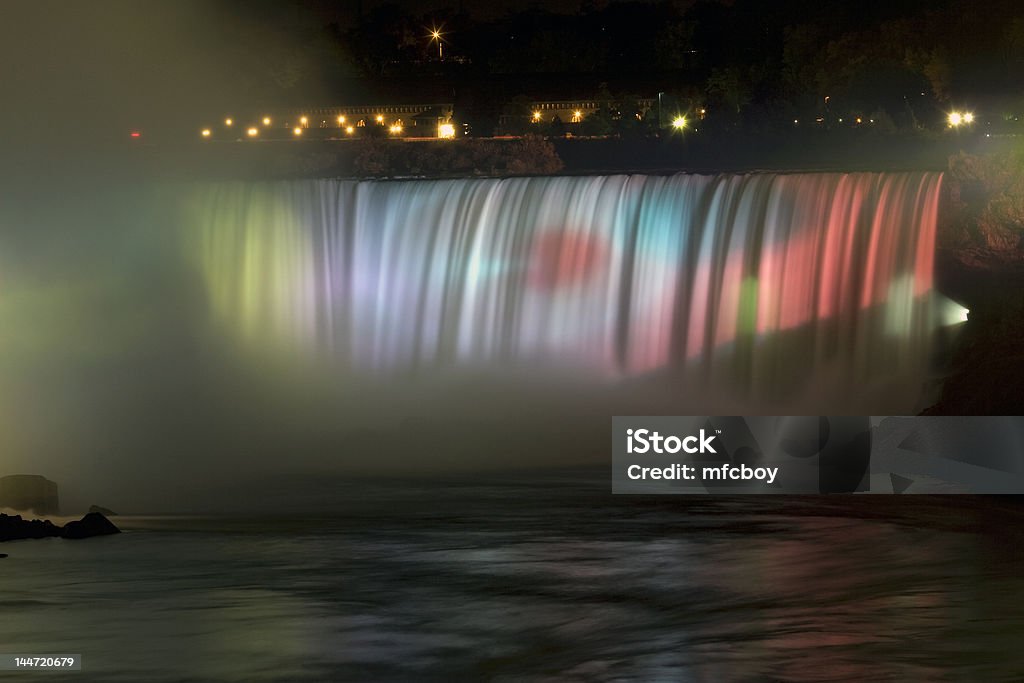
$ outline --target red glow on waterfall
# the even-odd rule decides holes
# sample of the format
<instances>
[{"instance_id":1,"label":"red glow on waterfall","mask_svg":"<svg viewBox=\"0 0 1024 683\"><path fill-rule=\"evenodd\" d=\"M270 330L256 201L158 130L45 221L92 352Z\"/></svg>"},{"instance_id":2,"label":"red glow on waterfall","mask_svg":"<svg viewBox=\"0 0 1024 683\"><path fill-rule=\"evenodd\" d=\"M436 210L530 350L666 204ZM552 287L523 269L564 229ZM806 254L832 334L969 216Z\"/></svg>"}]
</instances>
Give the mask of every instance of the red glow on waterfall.
<instances>
[{"instance_id":1,"label":"red glow on waterfall","mask_svg":"<svg viewBox=\"0 0 1024 683\"><path fill-rule=\"evenodd\" d=\"M609 250L604 240L598 236L575 230L544 232L535 239L531 252L528 284L533 287L550 290L586 282L599 273L608 268Z\"/></svg>"}]
</instances>

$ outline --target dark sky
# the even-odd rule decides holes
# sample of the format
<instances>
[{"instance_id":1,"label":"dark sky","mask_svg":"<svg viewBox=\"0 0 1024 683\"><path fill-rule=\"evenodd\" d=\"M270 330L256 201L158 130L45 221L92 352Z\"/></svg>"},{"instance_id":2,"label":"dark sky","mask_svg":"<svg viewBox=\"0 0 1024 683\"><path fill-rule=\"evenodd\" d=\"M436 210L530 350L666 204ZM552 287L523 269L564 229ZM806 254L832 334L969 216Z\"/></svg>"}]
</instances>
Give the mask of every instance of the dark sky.
<instances>
[{"instance_id":1,"label":"dark sky","mask_svg":"<svg viewBox=\"0 0 1024 683\"><path fill-rule=\"evenodd\" d=\"M159 126L182 120L196 121L196 111L219 111L247 96L266 60L285 53L332 20L344 25L357 17L357 3L316 0L289 2L222 0L93 0L85 3L62 0L4 0L0 32L0 91L4 100L0 112L0 140L7 145L84 144L120 138L129 129L146 123ZM528 2L469 4L480 14L528 7ZM424 11L433 5L428 1L399 3ZM576 0L559 3L571 10Z\"/></svg>"}]
</instances>

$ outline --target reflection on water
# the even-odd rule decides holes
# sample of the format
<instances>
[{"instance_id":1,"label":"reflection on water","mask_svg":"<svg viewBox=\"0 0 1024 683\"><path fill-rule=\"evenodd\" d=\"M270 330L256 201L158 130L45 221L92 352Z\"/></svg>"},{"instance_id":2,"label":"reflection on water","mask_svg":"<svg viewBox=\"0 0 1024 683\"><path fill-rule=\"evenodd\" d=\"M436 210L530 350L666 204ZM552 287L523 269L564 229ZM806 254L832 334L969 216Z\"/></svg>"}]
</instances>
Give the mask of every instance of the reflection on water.
<instances>
[{"instance_id":1,"label":"reflection on water","mask_svg":"<svg viewBox=\"0 0 1024 683\"><path fill-rule=\"evenodd\" d=\"M341 516L302 520L176 519L124 520L131 533L80 543L52 540L4 545L11 557L0 564L0 642L4 651L82 653L85 669L74 681L570 680L671 681L1021 680L1024 664L1019 644L1024 617L1020 510L1011 503L970 498L703 499L614 497L587 488L510 486L365 489Z\"/></svg>"}]
</instances>

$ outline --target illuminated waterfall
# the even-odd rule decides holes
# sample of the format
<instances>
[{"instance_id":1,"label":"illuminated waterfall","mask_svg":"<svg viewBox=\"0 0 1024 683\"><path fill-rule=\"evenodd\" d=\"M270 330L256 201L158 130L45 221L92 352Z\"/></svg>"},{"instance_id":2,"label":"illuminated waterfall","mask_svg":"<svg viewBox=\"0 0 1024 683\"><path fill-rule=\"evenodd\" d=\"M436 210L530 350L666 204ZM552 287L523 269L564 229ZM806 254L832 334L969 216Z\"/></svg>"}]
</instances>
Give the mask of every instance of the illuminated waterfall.
<instances>
[{"instance_id":1,"label":"illuminated waterfall","mask_svg":"<svg viewBox=\"0 0 1024 683\"><path fill-rule=\"evenodd\" d=\"M805 382L826 374L841 384L908 372L926 363L931 328L932 267L941 175L928 173L866 174L789 174L572 177L393 182L305 181L256 184L228 183L200 188L190 247L204 279L214 317L230 335L256 349L278 349L360 372L375 373L462 366L564 368L618 378L664 371L693 389L725 383L747 393L770 387L797 390Z\"/></svg>"}]
</instances>

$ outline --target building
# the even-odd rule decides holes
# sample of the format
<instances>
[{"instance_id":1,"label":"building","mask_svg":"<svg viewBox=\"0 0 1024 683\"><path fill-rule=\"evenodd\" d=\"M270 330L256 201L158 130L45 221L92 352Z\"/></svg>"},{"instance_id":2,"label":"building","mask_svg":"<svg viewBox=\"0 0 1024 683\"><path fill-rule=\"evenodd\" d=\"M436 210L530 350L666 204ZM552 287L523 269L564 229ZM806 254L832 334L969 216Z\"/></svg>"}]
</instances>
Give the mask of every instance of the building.
<instances>
[{"instance_id":1,"label":"building","mask_svg":"<svg viewBox=\"0 0 1024 683\"><path fill-rule=\"evenodd\" d=\"M379 126L389 135L424 138L453 137L452 119L454 107L453 103L423 103L419 104L377 104L343 105L272 111L248 118L226 118L221 126L203 129L203 137L225 139L253 138L266 139L306 138L321 139L341 139L365 136L368 128Z\"/></svg>"},{"instance_id":2,"label":"building","mask_svg":"<svg viewBox=\"0 0 1024 683\"><path fill-rule=\"evenodd\" d=\"M610 111L614 117L620 117L621 101L607 99L582 98L563 100L538 100L529 102L527 111L506 112L501 115L499 122L502 129L514 129L527 121L532 124L547 124L558 122L570 125L566 130L571 130L571 125L581 123L589 116L603 109ZM658 101L654 98L642 98L633 101L641 114L646 114Z\"/></svg>"}]
</instances>

